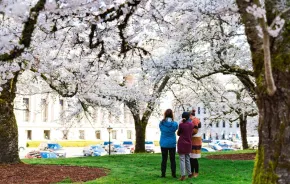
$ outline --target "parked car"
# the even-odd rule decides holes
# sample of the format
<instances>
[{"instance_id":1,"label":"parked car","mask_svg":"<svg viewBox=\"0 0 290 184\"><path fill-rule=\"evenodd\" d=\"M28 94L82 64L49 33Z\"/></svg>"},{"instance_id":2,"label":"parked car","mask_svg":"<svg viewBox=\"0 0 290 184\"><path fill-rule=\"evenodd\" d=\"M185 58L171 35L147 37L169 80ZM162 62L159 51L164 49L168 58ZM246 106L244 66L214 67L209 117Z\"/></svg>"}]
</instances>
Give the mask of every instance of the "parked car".
<instances>
[{"instance_id":1,"label":"parked car","mask_svg":"<svg viewBox=\"0 0 290 184\"><path fill-rule=\"evenodd\" d=\"M110 148L112 152L114 143L112 141L108 142L110 141L105 141L102 145L102 146L108 153L109 149L109 142L110 144Z\"/></svg>"},{"instance_id":2,"label":"parked car","mask_svg":"<svg viewBox=\"0 0 290 184\"><path fill-rule=\"evenodd\" d=\"M222 147L217 144L209 144L209 147L217 151L221 151L222 149Z\"/></svg>"},{"instance_id":3,"label":"parked car","mask_svg":"<svg viewBox=\"0 0 290 184\"><path fill-rule=\"evenodd\" d=\"M153 141L145 141L145 151L149 153L154 153L155 151L155 146Z\"/></svg>"},{"instance_id":4,"label":"parked car","mask_svg":"<svg viewBox=\"0 0 290 184\"><path fill-rule=\"evenodd\" d=\"M134 153L135 149L135 147L133 143L133 141L123 141L122 145L126 148L130 150L131 153Z\"/></svg>"},{"instance_id":5,"label":"parked car","mask_svg":"<svg viewBox=\"0 0 290 184\"><path fill-rule=\"evenodd\" d=\"M201 152L215 152L217 151L209 147L202 147L201 150Z\"/></svg>"},{"instance_id":6,"label":"parked car","mask_svg":"<svg viewBox=\"0 0 290 184\"><path fill-rule=\"evenodd\" d=\"M40 151L33 150L33 151L28 152L25 156L25 158L30 159L37 158L41 158Z\"/></svg>"},{"instance_id":7,"label":"parked car","mask_svg":"<svg viewBox=\"0 0 290 184\"><path fill-rule=\"evenodd\" d=\"M247 140L249 148L253 149L257 149L258 148L259 138L260 137L247 137Z\"/></svg>"},{"instance_id":8,"label":"parked car","mask_svg":"<svg viewBox=\"0 0 290 184\"><path fill-rule=\"evenodd\" d=\"M58 158L58 156L55 152L47 151L41 151L40 154L41 158Z\"/></svg>"},{"instance_id":9,"label":"parked car","mask_svg":"<svg viewBox=\"0 0 290 184\"><path fill-rule=\"evenodd\" d=\"M238 140L236 140L235 142L234 140L234 145L232 147L236 149L242 149L242 141Z\"/></svg>"},{"instance_id":10,"label":"parked car","mask_svg":"<svg viewBox=\"0 0 290 184\"><path fill-rule=\"evenodd\" d=\"M235 144L231 141L227 140L218 140L216 143L220 146L224 148L230 148Z\"/></svg>"},{"instance_id":11,"label":"parked car","mask_svg":"<svg viewBox=\"0 0 290 184\"><path fill-rule=\"evenodd\" d=\"M62 147L60 144L56 143L41 143L38 148L39 148L40 151L47 151L54 152L57 156L58 157L66 157L66 152Z\"/></svg>"},{"instance_id":12,"label":"parked car","mask_svg":"<svg viewBox=\"0 0 290 184\"><path fill-rule=\"evenodd\" d=\"M107 154L107 151L100 145L90 145L92 146L85 147L83 150L83 155L86 156L103 156Z\"/></svg>"},{"instance_id":13,"label":"parked car","mask_svg":"<svg viewBox=\"0 0 290 184\"><path fill-rule=\"evenodd\" d=\"M113 151L115 155L116 154L131 154L132 152L131 153L130 149L127 148L122 145L118 144L115 144L114 147Z\"/></svg>"},{"instance_id":14,"label":"parked car","mask_svg":"<svg viewBox=\"0 0 290 184\"><path fill-rule=\"evenodd\" d=\"M226 148L222 148L222 151L236 151L236 149L232 148L228 148L230 147Z\"/></svg>"},{"instance_id":15,"label":"parked car","mask_svg":"<svg viewBox=\"0 0 290 184\"><path fill-rule=\"evenodd\" d=\"M202 139L202 143L211 143L212 141L212 139Z\"/></svg>"}]
</instances>

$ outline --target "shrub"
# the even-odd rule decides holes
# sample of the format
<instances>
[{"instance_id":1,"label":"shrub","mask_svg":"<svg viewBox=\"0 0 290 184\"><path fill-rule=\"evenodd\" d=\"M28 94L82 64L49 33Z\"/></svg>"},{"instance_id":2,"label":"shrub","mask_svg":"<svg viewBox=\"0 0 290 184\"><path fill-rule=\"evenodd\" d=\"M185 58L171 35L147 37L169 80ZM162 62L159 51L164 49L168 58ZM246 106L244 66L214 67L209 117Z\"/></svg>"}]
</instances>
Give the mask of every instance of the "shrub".
<instances>
[{"instance_id":1,"label":"shrub","mask_svg":"<svg viewBox=\"0 0 290 184\"><path fill-rule=\"evenodd\" d=\"M79 140L73 141L69 140L65 141L66 140L62 140L60 141L28 141L27 143L27 147L37 147L41 144L39 143L46 142L54 142L58 143L63 147L85 147L91 145L97 144L101 144L104 142L100 140L92 141Z\"/></svg>"}]
</instances>

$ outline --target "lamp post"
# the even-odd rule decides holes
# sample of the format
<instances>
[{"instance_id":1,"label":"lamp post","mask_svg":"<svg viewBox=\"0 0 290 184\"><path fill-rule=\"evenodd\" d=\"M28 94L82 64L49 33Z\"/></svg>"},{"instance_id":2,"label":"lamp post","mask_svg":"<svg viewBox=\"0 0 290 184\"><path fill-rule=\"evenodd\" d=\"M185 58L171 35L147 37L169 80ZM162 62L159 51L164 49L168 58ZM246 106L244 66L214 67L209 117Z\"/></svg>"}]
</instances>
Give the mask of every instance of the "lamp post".
<instances>
[{"instance_id":1,"label":"lamp post","mask_svg":"<svg viewBox=\"0 0 290 184\"><path fill-rule=\"evenodd\" d=\"M111 148L110 143L111 145L110 138L110 134L113 128L109 126L107 129L109 133L109 156L111 153Z\"/></svg>"}]
</instances>

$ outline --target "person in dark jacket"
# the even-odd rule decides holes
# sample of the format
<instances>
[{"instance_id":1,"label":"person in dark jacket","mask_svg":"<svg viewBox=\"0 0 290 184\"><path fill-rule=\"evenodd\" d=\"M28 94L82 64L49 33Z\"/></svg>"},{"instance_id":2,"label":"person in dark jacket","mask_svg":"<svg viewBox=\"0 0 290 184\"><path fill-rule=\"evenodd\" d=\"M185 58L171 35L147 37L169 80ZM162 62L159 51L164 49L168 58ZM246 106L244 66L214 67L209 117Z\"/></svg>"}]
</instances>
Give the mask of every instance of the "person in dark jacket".
<instances>
[{"instance_id":1,"label":"person in dark jacket","mask_svg":"<svg viewBox=\"0 0 290 184\"><path fill-rule=\"evenodd\" d=\"M164 114L164 119L159 123L159 127L161 132L160 140L160 144L162 156L161 169L161 177L165 177L166 173L166 168L167 164L168 154L169 153L170 160L171 166L171 170L172 176L176 178L176 163L175 159L176 145L176 131L178 128L178 124L174 120L173 116L173 112L171 109L167 109Z\"/></svg>"},{"instance_id":2,"label":"person in dark jacket","mask_svg":"<svg viewBox=\"0 0 290 184\"><path fill-rule=\"evenodd\" d=\"M193 127L194 127L190 119L189 120L190 115L189 112L183 112L182 117L183 118L181 124L180 122L177 134L179 136L180 136L178 140L177 149L179 156L180 160L180 164L181 178L178 180L185 180L186 174L187 172L188 177L191 178L192 176L190 161L190 155L192 148L192 139Z\"/></svg>"}]
</instances>

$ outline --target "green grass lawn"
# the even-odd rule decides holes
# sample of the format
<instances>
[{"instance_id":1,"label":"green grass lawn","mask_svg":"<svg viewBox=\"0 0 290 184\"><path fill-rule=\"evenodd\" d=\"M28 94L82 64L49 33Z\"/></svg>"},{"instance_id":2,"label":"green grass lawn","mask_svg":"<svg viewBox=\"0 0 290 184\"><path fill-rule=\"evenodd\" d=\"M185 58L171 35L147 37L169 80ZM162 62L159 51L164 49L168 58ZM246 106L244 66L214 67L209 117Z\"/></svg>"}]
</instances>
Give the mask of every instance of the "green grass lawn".
<instances>
[{"instance_id":1,"label":"green grass lawn","mask_svg":"<svg viewBox=\"0 0 290 184\"><path fill-rule=\"evenodd\" d=\"M29 164L46 164L69 165L74 165L106 168L111 170L108 175L108 176L100 178L96 180L85 182L89 184L101 183L112 184L118 184L122 183L127 184L149 184L164 183L168 184L173 183L184 183L207 184L248 184L252 183L252 174L254 163L254 161L242 161L220 160L211 160L204 157L209 153L203 153L202 156L199 160L200 167L199 178L186 179L185 181L177 181L177 179L171 177L170 165L168 159L167 174L166 178L160 178L160 174L161 154L143 154L121 155L115 155L99 157L94 157L55 159L33 159L29 160L25 159L23 161ZM177 175L180 175L179 164L179 158L177 154L176 158L177 166ZM253 152L254 151L240 151L236 152L225 152L230 153Z\"/></svg>"}]
</instances>

